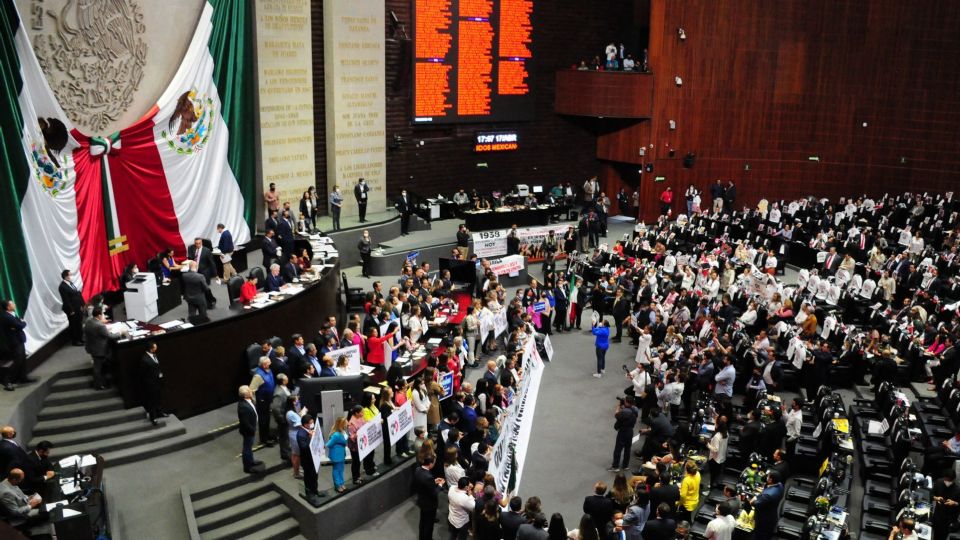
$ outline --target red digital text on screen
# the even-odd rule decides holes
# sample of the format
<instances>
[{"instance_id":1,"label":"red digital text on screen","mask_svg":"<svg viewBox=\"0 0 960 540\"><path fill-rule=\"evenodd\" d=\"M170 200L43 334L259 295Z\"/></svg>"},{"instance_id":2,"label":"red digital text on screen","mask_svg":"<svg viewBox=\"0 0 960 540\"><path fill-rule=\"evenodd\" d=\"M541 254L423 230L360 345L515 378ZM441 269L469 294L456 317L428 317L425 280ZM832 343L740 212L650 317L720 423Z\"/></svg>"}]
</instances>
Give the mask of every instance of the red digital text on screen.
<instances>
[{"instance_id":1,"label":"red digital text on screen","mask_svg":"<svg viewBox=\"0 0 960 540\"><path fill-rule=\"evenodd\" d=\"M529 58L533 56L530 47L532 40L532 23L531 18L533 10L533 0L501 0L499 23L499 56L503 58L510 57Z\"/></svg>"},{"instance_id":2,"label":"red digital text on screen","mask_svg":"<svg viewBox=\"0 0 960 540\"><path fill-rule=\"evenodd\" d=\"M451 0L417 0L416 4L415 25L416 36L415 45L415 54L417 58L445 58L450 50L452 43L451 26L453 19L453 14L451 8Z\"/></svg>"},{"instance_id":3,"label":"red digital text on screen","mask_svg":"<svg viewBox=\"0 0 960 540\"><path fill-rule=\"evenodd\" d=\"M449 78L452 66L437 62L417 62L415 72L416 94L415 113L416 117L441 117L447 115L452 106L449 100L450 88Z\"/></svg>"},{"instance_id":4,"label":"red digital text on screen","mask_svg":"<svg viewBox=\"0 0 960 540\"><path fill-rule=\"evenodd\" d=\"M457 113L462 116L490 115L491 110L491 101L493 74L492 48L494 35L493 27L489 22L462 19L459 23L457 102Z\"/></svg>"}]
</instances>

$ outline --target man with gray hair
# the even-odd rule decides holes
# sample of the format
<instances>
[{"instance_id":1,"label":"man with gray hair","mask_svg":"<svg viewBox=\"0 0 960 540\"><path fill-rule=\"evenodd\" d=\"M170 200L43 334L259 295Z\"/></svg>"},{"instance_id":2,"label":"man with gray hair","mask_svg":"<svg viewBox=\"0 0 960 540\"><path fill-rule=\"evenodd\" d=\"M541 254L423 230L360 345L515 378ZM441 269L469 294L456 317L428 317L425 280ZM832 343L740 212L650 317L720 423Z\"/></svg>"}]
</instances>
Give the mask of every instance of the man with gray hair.
<instances>
[{"instance_id":1,"label":"man with gray hair","mask_svg":"<svg viewBox=\"0 0 960 540\"><path fill-rule=\"evenodd\" d=\"M270 357L264 356L259 359L259 366L254 370L249 388L256 396L256 411L258 418L260 441L264 446L273 447L273 442L270 436L270 409L276 385L274 376L270 368L271 362Z\"/></svg>"},{"instance_id":2,"label":"man with gray hair","mask_svg":"<svg viewBox=\"0 0 960 540\"><path fill-rule=\"evenodd\" d=\"M207 300L208 293L210 293L209 287L204 277L197 272L197 262L192 260L183 268L188 271L182 272L183 296L188 305L188 314L194 323L202 323L210 320L207 314L208 305Z\"/></svg>"},{"instance_id":3,"label":"man with gray hair","mask_svg":"<svg viewBox=\"0 0 960 540\"><path fill-rule=\"evenodd\" d=\"M253 392L249 386L244 385L239 387L239 398L237 411L238 413L239 429L242 439L242 459L244 472L249 473L254 473L263 471L263 461L254 461L253 451L254 439L256 434L258 421L258 414L253 399Z\"/></svg>"},{"instance_id":4,"label":"man with gray hair","mask_svg":"<svg viewBox=\"0 0 960 540\"><path fill-rule=\"evenodd\" d=\"M269 267L270 274L267 276L265 288L267 292L279 292L284 283L284 279L280 273L280 265L275 263Z\"/></svg>"}]
</instances>

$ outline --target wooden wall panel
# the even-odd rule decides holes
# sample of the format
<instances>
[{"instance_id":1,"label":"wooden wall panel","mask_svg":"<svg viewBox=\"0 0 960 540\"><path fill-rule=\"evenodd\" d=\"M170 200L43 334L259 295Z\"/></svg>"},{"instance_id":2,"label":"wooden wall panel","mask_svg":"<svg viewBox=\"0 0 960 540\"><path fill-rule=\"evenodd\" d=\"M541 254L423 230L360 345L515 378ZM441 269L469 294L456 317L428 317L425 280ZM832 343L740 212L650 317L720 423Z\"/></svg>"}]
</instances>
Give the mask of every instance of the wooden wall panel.
<instances>
[{"instance_id":1,"label":"wooden wall panel","mask_svg":"<svg viewBox=\"0 0 960 540\"><path fill-rule=\"evenodd\" d=\"M851 194L960 189L960 67L959 10L948 0L925 3L923 9L895 0L859 0L841 3L824 0L782 0L774 3L757 0L651 0L650 63L655 76L654 112L647 141L638 128L613 139L636 138L623 146L598 144L604 159L636 161L636 146L653 143L656 174L667 175L668 183L643 183L643 196L651 216L656 214L656 198L667 184L680 191L692 182L704 189L718 177L736 181L740 203L753 204L761 198L784 198L812 194L831 197ZM690 151L698 155L693 169L683 169L679 158ZM683 26L688 39L677 39L677 28ZM676 131L666 129L669 118L677 122ZM683 77L682 88L673 84L674 75ZM613 147L624 151L619 157L608 151ZM666 159L671 147L677 159Z\"/></svg>"},{"instance_id":2,"label":"wooden wall panel","mask_svg":"<svg viewBox=\"0 0 960 540\"><path fill-rule=\"evenodd\" d=\"M653 108L653 78L651 74L641 73L594 71L584 71L568 69L556 72L556 92L555 111L560 114L607 118L650 118Z\"/></svg>"}]
</instances>

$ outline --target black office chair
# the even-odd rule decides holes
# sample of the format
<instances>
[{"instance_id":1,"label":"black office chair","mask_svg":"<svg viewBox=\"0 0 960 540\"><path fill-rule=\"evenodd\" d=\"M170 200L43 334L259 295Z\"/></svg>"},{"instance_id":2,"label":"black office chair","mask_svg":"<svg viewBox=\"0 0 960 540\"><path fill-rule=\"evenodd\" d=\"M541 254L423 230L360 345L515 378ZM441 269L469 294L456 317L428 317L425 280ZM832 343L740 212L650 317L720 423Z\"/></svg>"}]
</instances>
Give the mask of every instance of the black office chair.
<instances>
[{"instance_id":1,"label":"black office chair","mask_svg":"<svg viewBox=\"0 0 960 540\"><path fill-rule=\"evenodd\" d=\"M345 297L346 306L347 312L352 309L363 308L366 301L364 293L362 288L356 287L353 288L349 287L347 277L344 271L341 275Z\"/></svg>"},{"instance_id":2,"label":"black office chair","mask_svg":"<svg viewBox=\"0 0 960 540\"><path fill-rule=\"evenodd\" d=\"M240 296L241 290L245 280L239 276L233 276L228 280L227 285L229 302L231 306L235 305Z\"/></svg>"},{"instance_id":3,"label":"black office chair","mask_svg":"<svg viewBox=\"0 0 960 540\"><path fill-rule=\"evenodd\" d=\"M274 336L268 339L272 347L275 349L278 347L283 346L283 342L280 337Z\"/></svg>"},{"instance_id":4,"label":"black office chair","mask_svg":"<svg viewBox=\"0 0 960 540\"><path fill-rule=\"evenodd\" d=\"M254 343L246 348L245 354L248 371L253 372L259 365L259 360L262 355L262 346L258 343Z\"/></svg>"},{"instance_id":5,"label":"black office chair","mask_svg":"<svg viewBox=\"0 0 960 540\"><path fill-rule=\"evenodd\" d=\"M266 285L266 279L264 269L260 267L255 267L249 271L249 277L256 277L258 281L257 286L258 290L263 290Z\"/></svg>"}]
</instances>

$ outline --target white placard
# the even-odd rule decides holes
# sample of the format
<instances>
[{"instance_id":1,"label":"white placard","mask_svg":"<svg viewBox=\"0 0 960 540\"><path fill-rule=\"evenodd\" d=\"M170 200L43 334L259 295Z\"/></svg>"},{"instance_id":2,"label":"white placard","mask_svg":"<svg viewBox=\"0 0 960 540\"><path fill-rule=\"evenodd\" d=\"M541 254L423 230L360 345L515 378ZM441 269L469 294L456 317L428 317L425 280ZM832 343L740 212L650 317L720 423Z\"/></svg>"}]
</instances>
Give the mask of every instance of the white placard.
<instances>
[{"instance_id":1,"label":"white placard","mask_svg":"<svg viewBox=\"0 0 960 540\"><path fill-rule=\"evenodd\" d=\"M388 416L387 420L389 439L392 443L396 442L402 437L412 430L413 426L413 418L411 402L408 400Z\"/></svg>"},{"instance_id":2,"label":"white placard","mask_svg":"<svg viewBox=\"0 0 960 540\"><path fill-rule=\"evenodd\" d=\"M521 255L513 255L490 261L490 270L498 276L517 273L524 269L525 265L525 257Z\"/></svg>"},{"instance_id":3,"label":"white placard","mask_svg":"<svg viewBox=\"0 0 960 540\"><path fill-rule=\"evenodd\" d=\"M379 446L383 443L382 424L381 414L377 414L374 418L367 422L356 433L359 459L363 459Z\"/></svg>"},{"instance_id":4,"label":"white placard","mask_svg":"<svg viewBox=\"0 0 960 540\"><path fill-rule=\"evenodd\" d=\"M336 366L340 358L344 356L350 356L348 363L348 371L352 373L359 373L361 370L361 352L358 345L351 345L353 346L346 347L329 352L328 354L333 360L334 366Z\"/></svg>"},{"instance_id":5,"label":"white placard","mask_svg":"<svg viewBox=\"0 0 960 540\"><path fill-rule=\"evenodd\" d=\"M507 310L502 308L499 312L494 315L494 327L495 335L498 337L508 330Z\"/></svg>"},{"instance_id":6,"label":"white placard","mask_svg":"<svg viewBox=\"0 0 960 540\"><path fill-rule=\"evenodd\" d=\"M480 335L481 339L486 339L490 332L494 330L495 315L488 311L484 311L479 318L480 328Z\"/></svg>"},{"instance_id":7,"label":"white placard","mask_svg":"<svg viewBox=\"0 0 960 540\"><path fill-rule=\"evenodd\" d=\"M506 230L493 230L491 231L482 231L472 233L473 247L473 253L482 258L489 257L495 257L507 254Z\"/></svg>"},{"instance_id":8,"label":"white placard","mask_svg":"<svg viewBox=\"0 0 960 540\"><path fill-rule=\"evenodd\" d=\"M309 446L314 464L315 472L318 472L323 458L326 454L325 443L322 433L322 431L316 423L315 425L314 434L311 439Z\"/></svg>"},{"instance_id":9,"label":"white placard","mask_svg":"<svg viewBox=\"0 0 960 540\"><path fill-rule=\"evenodd\" d=\"M543 344L546 355L548 361L553 361L554 351L551 340L548 334L544 339Z\"/></svg>"}]
</instances>

